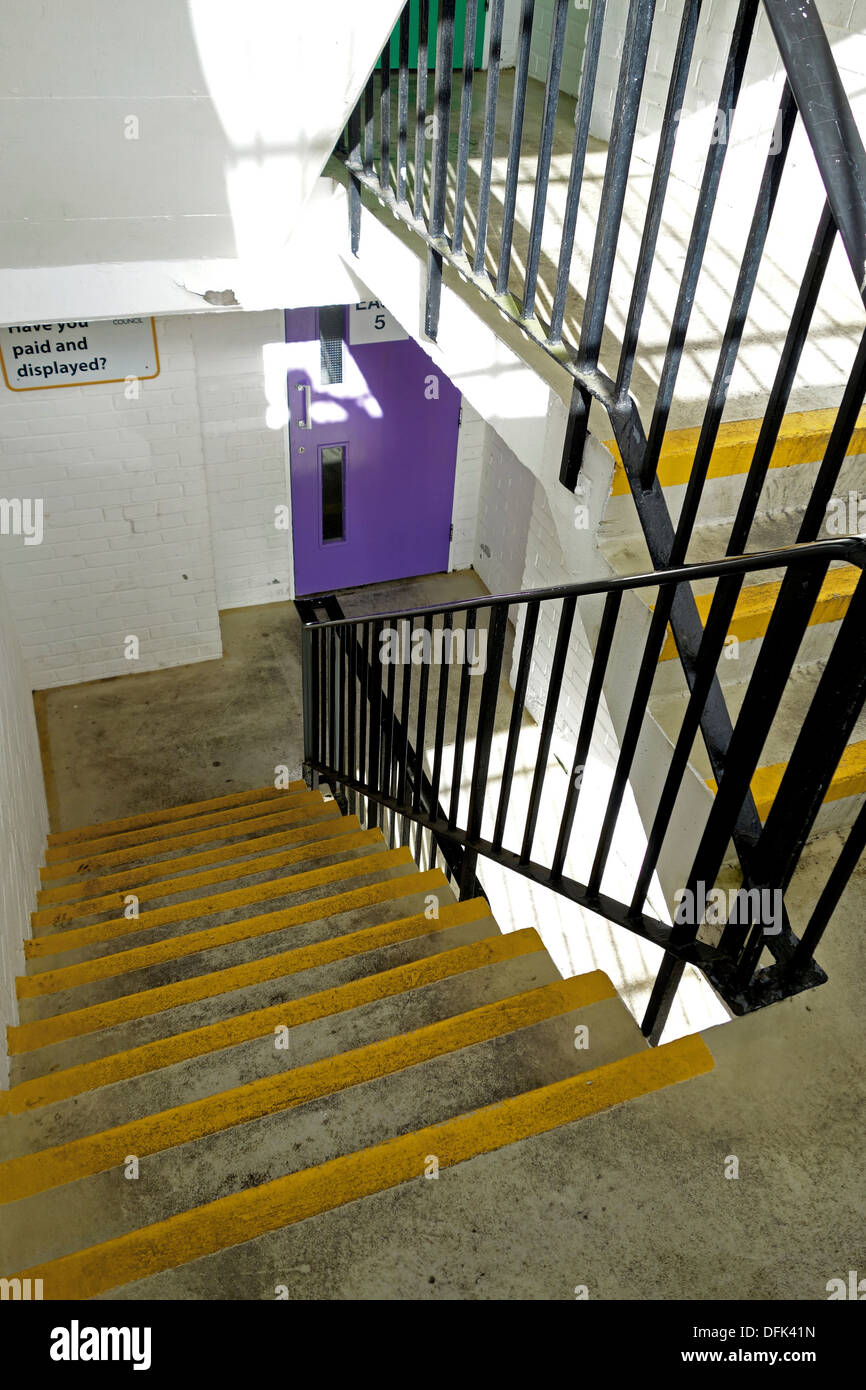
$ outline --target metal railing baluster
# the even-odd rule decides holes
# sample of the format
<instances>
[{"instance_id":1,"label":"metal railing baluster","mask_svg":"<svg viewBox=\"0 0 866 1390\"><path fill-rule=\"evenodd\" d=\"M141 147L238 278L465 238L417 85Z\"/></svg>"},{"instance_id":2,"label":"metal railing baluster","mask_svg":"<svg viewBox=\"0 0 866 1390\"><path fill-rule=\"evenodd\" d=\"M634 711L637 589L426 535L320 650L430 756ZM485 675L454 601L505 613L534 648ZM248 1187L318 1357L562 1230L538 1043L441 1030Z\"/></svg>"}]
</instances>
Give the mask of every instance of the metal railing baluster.
<instances>
[{"instance_id":1,"label":"metal railing baluster","mask_svg":"<svg viewBox=\"0 0 866 1390\"><path fill-rule=\"evenodd\" d=\"M521 0L518 40L508 158L501 221L502 236L495 283L497 295L507 294L511 264L514 222L520 169L520 161L530 57L533 18L535 0Z\"/></svg>"}]
</instances>

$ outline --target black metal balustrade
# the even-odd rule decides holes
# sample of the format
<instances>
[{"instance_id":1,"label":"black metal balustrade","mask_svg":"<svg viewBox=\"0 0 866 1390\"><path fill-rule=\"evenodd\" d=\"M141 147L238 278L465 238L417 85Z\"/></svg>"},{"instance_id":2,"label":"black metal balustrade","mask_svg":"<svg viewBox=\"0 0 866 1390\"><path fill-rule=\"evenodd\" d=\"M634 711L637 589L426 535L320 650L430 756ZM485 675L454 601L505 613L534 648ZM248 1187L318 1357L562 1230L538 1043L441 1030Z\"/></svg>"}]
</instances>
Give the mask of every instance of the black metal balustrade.
<instances>
[{"instance_id":1,"label":"black metal balustrade","mask_svg":"<svg viewBox=\"0 0 866 1390\"><path fill-rule=\"evenodd\" d=\"M561 479L573 491L582 461L592 399L605 409L639 508L662 564L680 564L685 556L745 325L797 119L804 124L826 193L826 205L767 408L767 434L758 447L751 484L760 480L791 388L834 240L839 234L851 265L858 293L866 305L866 154L813 0L762 0L787 74L755 207L742 209L751 226L709 395L684 512L673 536L650 503L657 493L657 472L730 140L710 138L650 423L646 430L630 388L703 1L684 2L618 363L602 363L601 356L656 7L655 0L630 0L615 99L616 118L611 136L580 323L568 342L563 335L607 0L590 0L564 213L559 231L552 302L545 318L538 309L537 292L569 0L554 0L540 130L534 150L534 196L522 281L515 273L512 256L536 0L521 0L514 45L513 95L502 206L491 209L494 137L502 83L504 0L490 0L488 50L472 258L464 251L474 72L472 49L479 0L464 0L467 35L461 79L453 74L455 0L441 0L435 32L430 32L428 0L410 0L399 22L396 175L392 185L390 40L382 55L381 77L371 77L336 151L349 176L352 247L358 251L363 188L405 222L427 245L426 333L436 338L444 263L448 262L571 373L573 393ZM728 131L735 120L760 1L741 0L731 34L717 103ZM408 71L409 9L418 12L419 52L417 76ZM857 355L847 393L864 399L866 348ZM426 56L436 48L435 89L430 107ZM496 263L490 264L490 218L498 222ZM453 217L446 228L446 205L453 188ZM432 116L432 156L427 160L428 121ZM410 75L415 82L415 107L410 107ZM407 159L415 148L411 188ZM451 129L456 122L457 138L452 160ZM374 107L377 86L380 94L378 124ZM740 553L732 535L729 554Z\"/></svg>"},{"instance_id":2,"label":"black metal balustrade","mask_svg":"<svg viewBox=\"0 0 866 1390\"><path fill-rule=\"evenodd\" d=\"M802 119L827 196L789 324L725 554L744 554L837 236L841 236L861 299L866 303L866 155L813 0L762 0L787 73L754 209L742 209L751 224L717 359L680 516L675 526L657 475L730 141L713 137L709 143L655 397L646 429L630 389L701 10L701 0L684 2L618 363L605 370L600 354L627 193L656 0L631 0L616 92L617 118L609 144L582 314L574 342L565 342L562 334L607 0L592 0L589 9L568 182L550 315L539 317L536 291L562 61L566 0L555 3L535 169L535 190L522 285L514 282L512 252L535 4L521 0L504 195L498 214L498 260L488 265L494 134L501 82L504 0L492 0L473 259L463 248L473 72L471 46L466 44L455 165L450 167L454 2L440 5L436 34L428 33L428 6L420 0L419 31L436 55L432 160L426 165L427 73L418 69L414 177L410 200L405 164L410 143L407 50L400 39L397 192L390 188L389 49L383 53L378 145L373 110L373 79L349 124L341 152L349 180L353 248L358 249L362 187L406 222L428 247L427 333L436 336L443 264L447 261L569 371L573 385L560 477L572 492L578 484L592 398L605 407L655 569L664 569L686 561L796 124ZM817 540L866 394L866 332L862 334L797 541ZM743 83L760 0L739 0L717 104L730 133ZM682 589L672 606L671 625L689 686L704 627L690 591ZM733 731L720 685L716 681L707 698L700 729L717 778ZM736 596L721 587L710 617L715 626L730 618ZM755 833L758 813L747 803L735 834ZM452 235L445 228L446 189L455 188ZM465 0L466 14L474 21L478 0ZM407 4L399 30L402 37L411 7Z\"/></svg>"},{"instance_id":3,"label":"black metal balustrade","mask_svg":"<svg viewBox=\"0 0 866 1390\"><path fill-rule=\"evenodd\" d=\"M729 140L710 138L692 219L683 236L685 251L654 396L640 411L632 389L642 330L701 16L701 0L684 0L623 328L610 335L611 295L624 217L655 15L655 0L630 0L589 269L578 296L579 322L566 322L582 193L586 184L591 116L606 16L606 0L590 0L564 208L559 227L544 237L568 2L554 2L540 125L533 142L525 136L535 3L521 0L514 34L504 34L505 0L490 0L484 98L473 147L473 44L467 39L461 77L453 72L455 0L441 0L434 33L426 0L411 0L397 27L397 131L392 132L390 50L386 46L379 77L371 77L337 150L348 181L352 249L360 247L362 196L389 209L427 247L426 333L436 338L444 265L450 265L571 375L572 393L560 478L571 492L578 486L593 400L607 413L656 575L610 585L606 625L598 633L591 689L597 705L614 618L625 588L663 582L620 748L616 778L598 849L602 868L637 749L658 648L669 623L691 697L649 839L645 872L629 905L602 898L596 872L582 885L564 878L561 853L547 866L531 860L532 837L503 858L500 816L493 837L479 837L484 782L459 835L453 803L446 815L438 805L435 767L431 786L414 786L412 812L461 871L473 876L476 854L489 854L664 945L667 950L644 1027L656 1039L687 959L695 959L735 1010L754 1008L819 980L811 953L866 843L866 820L862 811L799 943L787 922L776 940L729 928L713 946L683 941L683 933L647 919L642 899L664 840L695 735L701 736L718 789L696 865L709 882L730 842L747 883L786 887L845 742L828 744L820 715L835 698L858 710L865 673L855 656L850 667L833 651L766 825L749 790L752 772L785 690L796 653L832 554L858 564L859 547L837 552L815 548L866 394L866 332L860 340L796 540L804 548L777 561L784 577L743 711L733 722L715 668L745 575L764 566L761 556L742 560L821 296L837 237L848 256L858 297L866 305L866 154L813 0L741 0L729 37L717 105L729 133L741 99L756 22L762 5L782 59L785 79L757 197L740 211L748 228L678 520L672 518L657 472L707 257ZM717 580L708 617L702 622L685 565L798 121L802 123L824 188L825 202L790 317L723 560L709 571ZM405 796L373 780L340 779L330 742L310 744L310 767L374 797L378 805L405 810ZM521 159L534 163L534 196L520 274L513 257ZM558 595L567 611L594 590L576 586L551 595L492 600L491 614L522 605L531 632L541 604ZM509 87L511 104L501 205L491 201L498 109ZM408 72L408 24L412 7L419 13L418 76ZM541 260L555 259L546 312L538 297ZM470 150L478 147L476 194L468 206ZM480 0L460 0L473 35ZM522 710L527 669L519 666L514 711ZM767 971L757 968L764 943L776 958ZM435 51L435 76L431 101L426 55ZM856 595L843 627L853 642ZM387 684L375 717L391 709ZM502 52L514 55L513 75L502 68ZM321 669L321 691L327 693L327 663ZM585 718L595 718L588 691ZM551 737L546 712L541 739ZM841 722L850 735L855 716Z\"/></svg>"},{"instance_id":4,"label":"black metal balustrade","mask_svg":"<svg viewBox=\"0 0 866 1390\"><path fill-rule=\"evenodd\" d=\"M785 894L866 696L866 578L866 541L848 538L636 576L349 619L337 616L333 600L324 621L302 609L306 772L355 804L365 824L384 824L392 837L428 831L463 897L478 892L477 860L493 860L660 946L666 951L642 1027L652 1042L658 1041L686 963L699 967L735 1013L745 1013L824 981L813 954L866 842L866 808L860 813L799 937L784 912L771 933L757 909L744 921L729 920L715 940L699 920L667 923L648 905L654 876L669 844L682 838L676 814L725 643L727 623L711 616L695 655L690 697L664 772L662 788L628 896L605 891L605 876L620 827L628 784L642 769L641 734L672 612L697 580L715 581L715 603L735 597L747 576L771 569L785 572L774 616L760 648L683 890L708 893L730 869L730 845L736 846L744 890ZM779 709L822 582L832 562L856 565L862 572L828 658L809 714L795 739L781 786L765 824L744 814L761 751ZM599 823L591 830L593 808L581 794L599 745L605 678L614 663L618 679L633 679L629 711ZM569 665L582 634L586 681L576 739L572 730L565 790L551 771L553 753L562 744ZM657 590L640 661L634 661L635 611L623 613L640 590ZM526 738L537 740L526 805L513 795L515 774L525 762ZM537 729L525 719L525 700L542 669L545 695ZM558 825L555 847L541 848L539 819ZM576 853L586 861L587 873L578 879L570 867ZM516 654L509 673L505 657L513 634ZM496 738L501 759L491 776L491 759Z\"/></svg>"}]
</instances>

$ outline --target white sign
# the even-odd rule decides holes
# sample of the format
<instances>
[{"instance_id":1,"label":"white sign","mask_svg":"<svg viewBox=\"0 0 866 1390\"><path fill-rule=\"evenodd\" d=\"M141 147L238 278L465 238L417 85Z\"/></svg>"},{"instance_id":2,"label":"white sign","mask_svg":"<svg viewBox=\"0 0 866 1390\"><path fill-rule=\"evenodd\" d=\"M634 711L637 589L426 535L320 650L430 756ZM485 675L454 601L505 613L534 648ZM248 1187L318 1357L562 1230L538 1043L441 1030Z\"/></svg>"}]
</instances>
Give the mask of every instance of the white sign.
<instances>
[{"instance_id":1,"label":"white sign","mask_svg":"<svg viewBox=\"0 0 866 1390\"><path fill-rule=\"evenodd\" d=\"M362 301L349 307L349 345L354 346L370 344L376 342L390 342L406 340L408 335L394 317L377 301Z\"/></svg>"},{"instance_id":2,"label":"white sign","mask_svg":"<svg viewBox=\"0 0 866 1390\"><path fill-rule=\"evenodd\" d=\"M151 317L109 320L71 321L7 326L0 328L0 363L6 385L12 392L152 378L160 373L154 321Z\"/></svg>"}]
</instances>

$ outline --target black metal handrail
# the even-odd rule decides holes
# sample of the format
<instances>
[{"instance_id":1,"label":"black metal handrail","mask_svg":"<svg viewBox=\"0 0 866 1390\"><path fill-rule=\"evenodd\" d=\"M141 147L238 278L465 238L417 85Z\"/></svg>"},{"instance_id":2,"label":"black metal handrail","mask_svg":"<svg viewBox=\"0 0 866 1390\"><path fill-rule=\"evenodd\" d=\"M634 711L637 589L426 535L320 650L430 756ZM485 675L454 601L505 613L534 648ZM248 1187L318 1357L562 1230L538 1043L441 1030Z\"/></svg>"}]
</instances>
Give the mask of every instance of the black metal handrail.
<instances>
[{"instance_id":1,"label":"black metal handrail","mask_svg":"<svg viewBox=\"0 0 866 1390\"><path fill-rule=\"evenodd\" d=\"M535 154L535 189L522 282L518 283L512 258L536 0L521 0L514 41L516 52L503 205L496 212L500 248L494 260L490 255L491 193L495 131L501 84L505 0L492 0L472 256L466 252L467 176L472 136L473 53L466 42L453 162L450 141L457 85L452 72L456 0L441 0L435 32L430 29L428 0L409 0L399 23L396 130L391 100L390 40L383 53L381 78L370 77L336 152L349 174L352 249L359 250L362 188L404 221L427 246L426 334L437 337L443 265L448 262L570 373L573 383L570 422L560 477L573 490L581 467L592 398L606 409L631 484L644 495L653 489L728 149L727 139L710 138L650 424L646 430L630 388L703 0L684 0L619 361L603 365L601 356L655 14L655 0L630 0L616 94L617 117L610 139L581 321L572 342L564 340L564 326L607 0L590 0L565 206L558 238L548 240L557 262L548 316L539 313L537 291L569 0L554 0L540 132ZM797 118L802 118L826 192L827 208L802 286L807 327L826 267L823 244L841 233L861 298L866 302L866 153L813 0L762 0L785 67L786 79L760 188L750 217L751 226L698 447L687 512L665 563L676 564L684 557L743 332ZM730 129L741 96L760 0L740 0L724 67L717 105ZM410 7L418 9L419 59L414 109L409 102L408 32ZM428 108L427 52L435 49L436 61L432 110ZM766 412L772 417L788 396L777 379ZM461 0L473 35L481 0ZM848 384L863 397L864 377L859 356ZM433 133L428 172L427 123L432 115ZM446 227L451 186L454 210ZM414 147L412 181L407 160Z\"/></svg>"},{"instance_id":2,"label":"black metal handrail","mask_svg":"<svg viewBox=\"0 0 866 1390\"><path fill-rule=\"evenodd\" d=\"M406 166L411 120L404 44L400 43L396 182L390 172L391 107L388 82L382 83L377 146L373 79L351 120L341 152L349 180L352 247L359 248L362 188L406 222L428 247L426 331L436 336L443 264L449 263L570 373L573 385L560 477L567 489L576 487L585 447L591 399L599 400L608 415L654 567L661 572L681 565L688 554L797 121L802 118L827 195L765 406L764 416L726 548L728 557L747 552L751 530L819 300L836 237L841 234L861 298L866 290L866 155L813 0L762 0L787 73L761 180L742 257L679 517L675 525L657 476L728 151L728 140L710 138L655 396L645 427L631 385L701 12L701 0L684 1L618 363L602 364L601 355L655 12L655 0L631 0L620 62L615 122L608 150L580 326L572 342L564 338L564 310L570 279L607 0L591 0L564 211L555 252L556 274L548 320L538 313L537 285L560 80L566 0L554 3L540 132L535 153L535 189L522 286L515 277L512 252L535 8L533 0L521 0L514 43L516 54L506 174L498 225L500 248L494 263L489 254L494 133L501 81L505 0L493 0L472 258L465 250L467 167L470 153L472 58L468 50L464 63L459 126L453 164L449 142L454 81L451 73L455 3L441 4L437 31L428 33L428 7L420 0L419 29L436 52L433 147L428 176L425 154L427 107L426 68L417 90L414 181L410 192ZM863 332L797 538L802 544L818 539L866 394L866 338ZM746 76L760 0L741 0L730 36L717 105L730 131ZM712 671L700 710L700 732L717 782L727 764L734 728L720 682ZM690 586L674 589L669 619L688 687L694 689L705 631ZM733 824L733 843L743 870L762 823L748 791ZM773 619L782 628L817 583L789 569ZM724 634L740 588L731 580L718 584L706 628ZM446 229L446 192L454 185L452 234ZM466 0L467 15L475 13L476 0Z\"/></svg>"},{"instance_id":3,"label":"black metal handrail","mask_svg":"<svg viewBox=\"0 0 866 1390\"><path fill-rule=\"evenodd\" d=\"M848 538L634 576L304 624L305 766L309 775L362 799L367 820L382 821L381 812L426 830L456 851L461 895L477 892L476 867L479 855L512 870L664 948L665 956L642 1027L657 1042L686 963L699 967L733 1010L741 1014L819 983L826 977L812 956L866 841L866 810L861 812L799 938L789 923L783 897L866 697L866 645L862 640L866 608L866 541ZM629 783L642 769L641 733L670 617L679 594L698 580L715 580L718 593L737 593L747 575L778 568L785 574L777 609L760 649L691 865L682 885L683 901L714 889L828 566L840 561L857 566L862 574L840 626L807 719L791 751L781 790L764 825L752 826L740 851L743 892L781 894L770 935L759 912L742 921L729 919L718 940L707 939L701 920L664 921L648 907L654 874L682 833L673 815L690 777L690 757L725 641L727 624L708 622L696 655L693 683L679 733L672 746L630 895L611 893L604 885ZM601 802L580 797L601 726L604 682L615 667L620 680L633 678L630 706L599 825L589 835L585 813ZM565 683L573 667L583 684L579 730L569 749L570 773L556 810L556 847L538 849L542 798L549 813L554 795L547 784L554 734L561 726ZM514 819L513 781L526 732L525 703L529 682L544 649L543 629L553 646L527 804ZM646 588L658 590L636 671L634 666L635 612L624 620L625 597ZM499 712L504 748L498 796L490 794L490 763ZM510 619L517 632L512 688L502 683ZM471 700L472 670L483 632L485 653L479 699ZM582 878L568 866L577 851L587 862ZM467 743L474 744L466 787L463 778ZM383 659L396 631L399 659ZM759 965L764 946L774 958L770 966ZM450 659L462 633L462 658ZM443 659L434 660L438 631ZM406 659L416 644L421 660Z\"/></svg>"}]
</instances>

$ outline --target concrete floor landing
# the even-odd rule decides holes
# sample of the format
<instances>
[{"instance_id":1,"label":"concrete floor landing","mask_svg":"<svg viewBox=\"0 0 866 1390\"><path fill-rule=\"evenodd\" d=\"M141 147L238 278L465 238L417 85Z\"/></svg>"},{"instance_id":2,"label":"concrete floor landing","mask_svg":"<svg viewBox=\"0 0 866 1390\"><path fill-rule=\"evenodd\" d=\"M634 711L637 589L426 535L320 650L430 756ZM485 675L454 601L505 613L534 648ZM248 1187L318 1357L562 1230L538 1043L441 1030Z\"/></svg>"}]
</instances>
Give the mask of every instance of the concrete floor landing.
<instances>
[{"instance_id":1,"label":"concrete floor landing","mask_svg":"<svg viewBox=\"0 0 866 1390\"><path fill-rule=\"evenodd\" d=\"M291 780L301 776L302 730L300 624L292 602L225 611L221 615L223 659L37 692L36 701L52 831L56 832L272 783L276 765L288 764Z\"/></svg>"}]
</instances>

